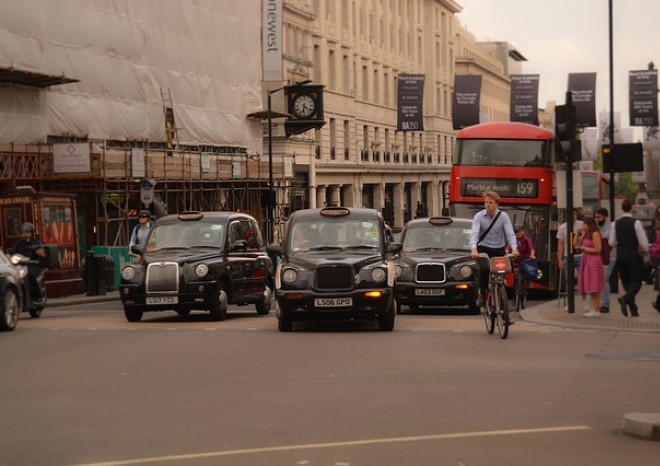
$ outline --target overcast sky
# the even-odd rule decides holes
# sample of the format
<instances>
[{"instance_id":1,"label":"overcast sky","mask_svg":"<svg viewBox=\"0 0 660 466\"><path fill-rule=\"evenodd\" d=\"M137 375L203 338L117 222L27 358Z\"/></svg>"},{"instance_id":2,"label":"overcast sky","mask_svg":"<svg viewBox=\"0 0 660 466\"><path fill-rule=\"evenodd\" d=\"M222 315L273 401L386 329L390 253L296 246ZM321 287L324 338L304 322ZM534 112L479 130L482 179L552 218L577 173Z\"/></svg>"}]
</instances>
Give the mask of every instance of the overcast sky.
<instances>
[{"instance_id":1,"label":"overcast sky","mask_svg":"<svg viewBox=\"0 0 660 466\"><path fill-rule=\"evenodd\" d=\"M588 72L597 72L596 91L596 112L609 111L609 0L457 0L464 10L456 17L479 40L505 41L510 43L529 60L523 64L523 73L540 74L539 93L539 106L544 108L549 100L564 104L569 73ZM660 0L613 0L614 60L614 110L621 112L622 127L629 126L628 105L628 71L646 69L650 60L660 69Z\"/></svg>"}]
</instances>

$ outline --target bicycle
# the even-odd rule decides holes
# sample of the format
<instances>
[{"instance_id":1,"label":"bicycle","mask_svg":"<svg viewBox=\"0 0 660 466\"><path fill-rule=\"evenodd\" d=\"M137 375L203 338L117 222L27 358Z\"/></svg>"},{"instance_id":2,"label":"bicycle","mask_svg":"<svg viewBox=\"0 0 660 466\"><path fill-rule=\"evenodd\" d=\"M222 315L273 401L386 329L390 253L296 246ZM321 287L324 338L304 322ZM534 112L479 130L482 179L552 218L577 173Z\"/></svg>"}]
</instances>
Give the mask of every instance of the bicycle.
<instances>
[{"instance_id":1,"label":"bicycle","mask_svg":"<svg viewBox=\"0 0 660 466\"><path fill-rule=\"evenodd\" d=\"M521 309L525 309L528 291L528 280L522 276L521 269L520 267L514 267L513 274L514 272L514 290L515 308L516 312L520 312Z\"/></svg>"},{"instance_id":2,"label":"bicycle","mask_svg":"<svg viewBox=\"0 0 660 466\"><path fill-rule=\"evenodd\" d=\"M488 334L493 334L496 326L501 339L506 339L508 336L510 323L509 304L507 297L504 281L505 275L511 272L511 255L489 258L486 254L480 253L479 258L489 260L490 267L488 288L484 299L486 310L484 314L484 318Z\"/></svg>"}]
</instances>

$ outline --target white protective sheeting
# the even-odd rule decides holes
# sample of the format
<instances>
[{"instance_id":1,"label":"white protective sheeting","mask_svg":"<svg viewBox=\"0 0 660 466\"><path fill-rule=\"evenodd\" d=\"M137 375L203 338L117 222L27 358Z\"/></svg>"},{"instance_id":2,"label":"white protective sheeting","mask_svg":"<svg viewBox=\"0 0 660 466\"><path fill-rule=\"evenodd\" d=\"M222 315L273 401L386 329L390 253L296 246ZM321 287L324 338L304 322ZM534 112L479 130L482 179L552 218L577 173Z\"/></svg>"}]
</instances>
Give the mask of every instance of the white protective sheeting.
<instances>
[{"instance_id":1,"label":"white protective sheeting","mask_svg":"<svg viewBox=\"0 0 660 466\"><path fill-rule=\"evenodd\" d=\"M180 143L206 144L249 148L254 144L256 126L245 116L262 108L260 84L260 0L0 0L0 66L77 79L81 82L54 86L44 90L12 85L0 85L0 142L28 143L45 141L47 135L63 135L88 136L94 139L145 139L163 142L165 135L162 92L170 91Z\"/></svg>"}]
</instances>

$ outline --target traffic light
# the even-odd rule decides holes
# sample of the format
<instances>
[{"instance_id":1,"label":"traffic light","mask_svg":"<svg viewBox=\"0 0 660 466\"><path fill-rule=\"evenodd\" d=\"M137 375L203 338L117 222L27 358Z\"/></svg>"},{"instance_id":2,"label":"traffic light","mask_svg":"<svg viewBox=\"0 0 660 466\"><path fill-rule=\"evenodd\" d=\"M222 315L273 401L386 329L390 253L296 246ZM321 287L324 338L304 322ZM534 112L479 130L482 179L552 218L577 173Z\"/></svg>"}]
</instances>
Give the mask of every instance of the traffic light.
<instances>
[{"instance_id":1,"label":"traffic light","mask_svg":"<svg viewBox=\"0 0 660 466\"><path fill-rule=\"evenodd\" d=\"M577 129L575 111L575 107L572 102L572 93L568 92L565 105L555 106L555 136L557 145L556 150L556 158L558 162L577 162L581 160L581 141L576 139L576 133Z\"/></svg>"}]
</instances>

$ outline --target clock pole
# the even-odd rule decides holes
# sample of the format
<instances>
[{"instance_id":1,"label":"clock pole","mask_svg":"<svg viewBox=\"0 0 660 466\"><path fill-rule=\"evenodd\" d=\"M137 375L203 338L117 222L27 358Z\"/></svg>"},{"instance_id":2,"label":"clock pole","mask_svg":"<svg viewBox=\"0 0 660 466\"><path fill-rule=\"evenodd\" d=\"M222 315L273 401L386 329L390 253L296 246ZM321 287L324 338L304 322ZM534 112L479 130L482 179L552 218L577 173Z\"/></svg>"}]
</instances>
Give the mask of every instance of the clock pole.
<instances>
[{"instance_id":1,"label":"clock pole","mask_svg":"<svg viewBox=\"0 0 660 466\"><path fill-rule=\"evenodd\" d=\"M274 241L274 209L276 205L275 199L273 175L272 126L272 102L271 97L273 93L278 92L286 88L286 86L268 91L267 96L268 145L268 169L269 173L268 192L268 197L266 206L267 220L267 227L266 231L268 243ZM308 84L312 82L311 80L305 80L305 81L294 83L299 86ZM287 115L278 114L277 116L289 116L287 111Z\"/></svg>"},{"instance_id":2,"label":"clock pole","mask_svg":"<svg viewBox=\"0 0 660 466\"><path fill-rule=\"evenodd\" d=\"M272 92L275 92L281 89L277 89L274 91L268 91L267 103L268 119L268 158L269 180L267 208L267 242L270 243L274 240L273 229L274 195L273 178L273 166L272 143L272 111L271 98Z\"/></svg>"}]
</instances>

